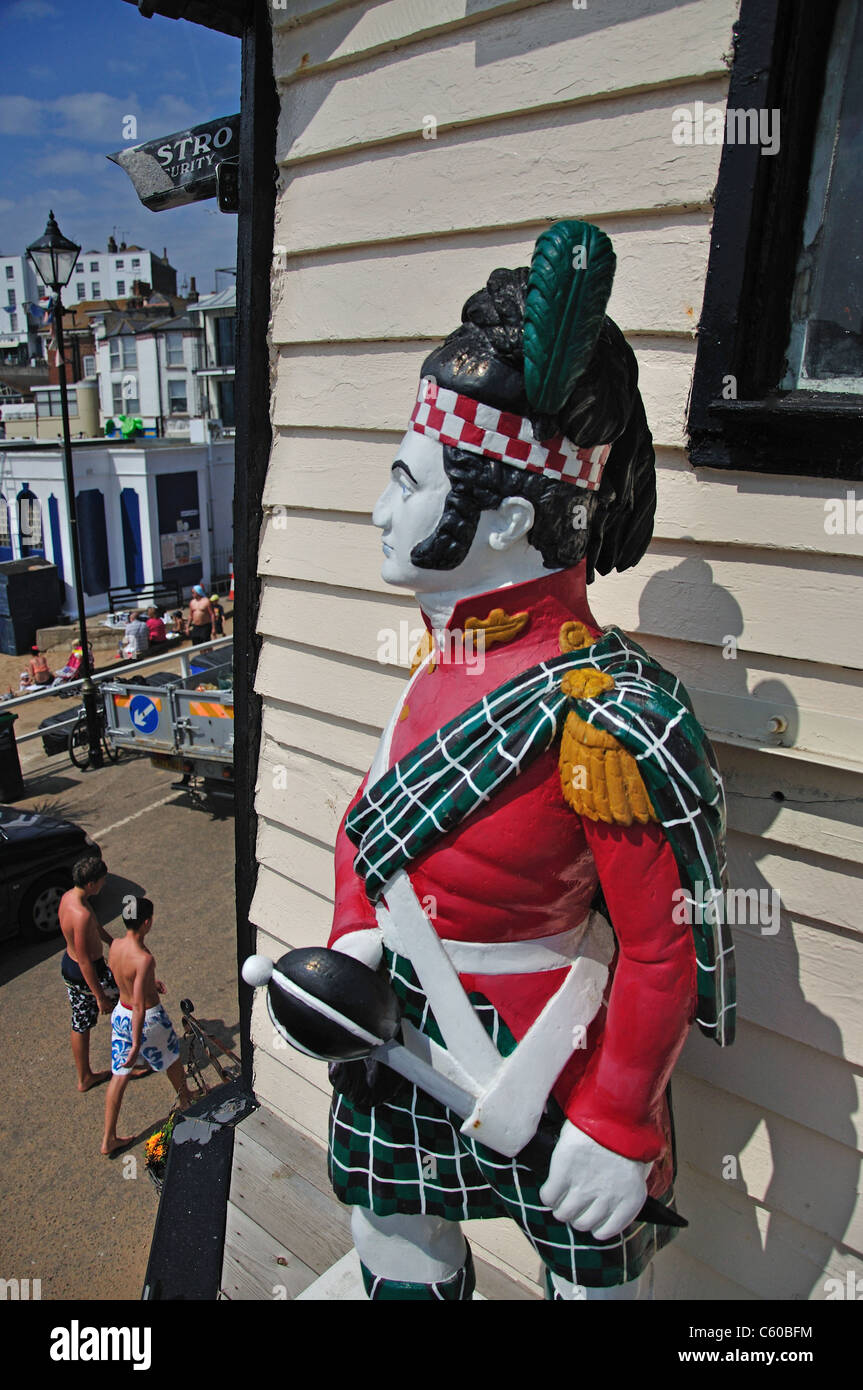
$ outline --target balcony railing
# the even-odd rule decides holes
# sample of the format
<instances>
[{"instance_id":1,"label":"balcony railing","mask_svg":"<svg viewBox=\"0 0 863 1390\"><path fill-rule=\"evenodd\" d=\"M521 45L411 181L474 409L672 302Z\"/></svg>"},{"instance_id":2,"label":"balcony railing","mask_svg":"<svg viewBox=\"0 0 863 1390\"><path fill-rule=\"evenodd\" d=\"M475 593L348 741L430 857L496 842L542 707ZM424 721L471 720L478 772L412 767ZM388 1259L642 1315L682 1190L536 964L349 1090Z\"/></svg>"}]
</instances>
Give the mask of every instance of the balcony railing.
<instances>
[{"instance_id":1,"label":"balcony railing","mask_svg":"<svg viewBox=\"0 0 863 1390\"><path fill-rule=\"evenodd\" d=\"M217 372L221 371L234 372L236 355L234 348L218 351L199 343L196 346L193 371L197 372L206 371Z\"/></svg>"}]
</instances>

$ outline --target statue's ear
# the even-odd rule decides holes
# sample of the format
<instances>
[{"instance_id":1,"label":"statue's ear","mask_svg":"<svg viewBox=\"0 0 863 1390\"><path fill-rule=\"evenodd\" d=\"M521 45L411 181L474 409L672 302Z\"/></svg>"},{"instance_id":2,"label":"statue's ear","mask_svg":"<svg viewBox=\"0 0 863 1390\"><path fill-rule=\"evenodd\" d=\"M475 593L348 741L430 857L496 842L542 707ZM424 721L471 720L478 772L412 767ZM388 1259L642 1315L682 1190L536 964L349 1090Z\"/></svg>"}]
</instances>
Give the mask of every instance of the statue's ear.
<instances>
[{"instance_id":1,"label":"statue's ear","mask_svg":"<svg viewBox=\"0 0 863 1390\"><path fill-rule=\"evenodd\" d=\"M533 504L527 498L512 496L504 499L494 513L490 514L491 528L488 539L489 546L494 550L505 551L532 529L535 521L535 510Z\"/></svg>"}]
</instances>

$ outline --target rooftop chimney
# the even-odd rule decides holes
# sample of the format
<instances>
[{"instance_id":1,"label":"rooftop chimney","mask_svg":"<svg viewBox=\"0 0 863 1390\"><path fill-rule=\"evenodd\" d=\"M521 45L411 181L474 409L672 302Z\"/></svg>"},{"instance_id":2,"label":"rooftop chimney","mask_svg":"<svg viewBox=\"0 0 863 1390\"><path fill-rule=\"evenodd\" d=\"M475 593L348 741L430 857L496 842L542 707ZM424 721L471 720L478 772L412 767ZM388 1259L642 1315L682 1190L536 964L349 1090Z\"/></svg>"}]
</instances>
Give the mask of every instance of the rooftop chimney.
<instances>
[{"instance_id":1,"label":"rooftop chimney","mask_svg":"<svg viewBox=\"0 0 863 1390\"><path fill-rule=\"evenodd\" d=\"M115 238L111 234L108 239L107 246L107 251L110 253L115 253L117 250L117 244Z\"/></svg>"},{"instance_id":2,"label":"rooftop chimney","mask_svg":"<svg viewBox=\"0 0 863 1390\"><path fill-rule=\"evenodd\" d=\"M199 298L198 292L196 286L196 277L192 276L190 279L190 284L188 296L188 303L197 303Z\"/></svg>"}]
</instances>

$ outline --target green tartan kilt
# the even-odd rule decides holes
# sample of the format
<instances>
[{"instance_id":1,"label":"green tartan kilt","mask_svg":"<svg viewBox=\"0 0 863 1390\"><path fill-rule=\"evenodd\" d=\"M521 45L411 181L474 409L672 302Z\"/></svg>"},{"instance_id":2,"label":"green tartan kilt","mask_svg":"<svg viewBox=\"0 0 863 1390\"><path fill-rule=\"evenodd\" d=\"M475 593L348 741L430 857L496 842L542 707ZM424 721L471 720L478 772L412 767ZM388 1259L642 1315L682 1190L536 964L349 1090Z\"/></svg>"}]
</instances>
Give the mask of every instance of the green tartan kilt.
<instances>
[{"instance_id":1,"label":"green tartan kilt","mask_svg":"<svg viewBox=\"0 0 863 1390\"><path fill-rule=\"evenodd\" d=\"M460 1117L407 1081L393 1101L362 1110L336 1091L330 1112L328 1170L333 1189L342 1202L371 1210L382 1217L398 1213L423 1214L454 1221L510 1217L518 1223L546 1268L562 1278L585 1287L609 1287L633 1280L645 1270L654 1254L676 1234L675 1229L636 1221L611 1240L599 1241L556 1220L538 1196L548 1173L533 1170L518 1159L508 1159L459 1133ZM444 1042L409 961L386 950L384 959L406 1018L437 1043ZM480 1020L502 1055L508 1055L517 1043L491 1003L480 994L469 995ZM565 1116L552 1098L546 1112L547 1121L560 1124ZM658 1199L673 1205L672 1188Z\"/></svg>"}]
</instances>

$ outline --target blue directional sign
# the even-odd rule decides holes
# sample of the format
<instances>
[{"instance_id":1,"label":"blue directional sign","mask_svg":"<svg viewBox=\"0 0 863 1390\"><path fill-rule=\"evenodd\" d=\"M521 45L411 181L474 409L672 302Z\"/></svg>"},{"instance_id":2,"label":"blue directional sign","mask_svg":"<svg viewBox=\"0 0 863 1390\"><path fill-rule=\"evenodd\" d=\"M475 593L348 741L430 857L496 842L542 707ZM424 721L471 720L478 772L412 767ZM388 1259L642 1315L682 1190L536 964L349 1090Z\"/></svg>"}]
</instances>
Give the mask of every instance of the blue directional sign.
<instances>
[{"instance_id":1,"label":"blue directional sign","mask_svg":"<svg viewBox=\"0 0 863 1390\"><path fill-rule=\"evenodd\" d=\"M154 732L159 722L159 710L151 697L143 695L136 695L131 700L129 709L132 724L135 729L148 734Z\"/></svg>"}]
</instances>

